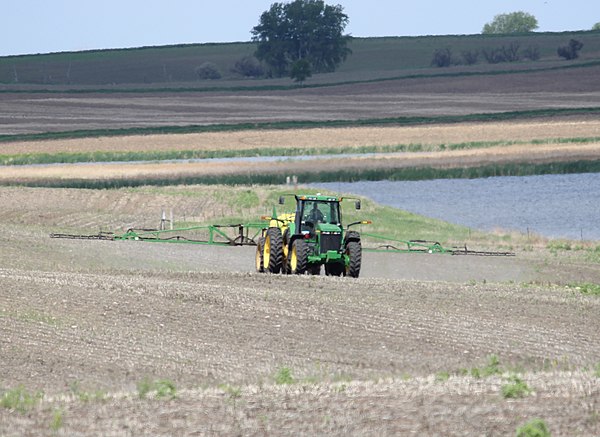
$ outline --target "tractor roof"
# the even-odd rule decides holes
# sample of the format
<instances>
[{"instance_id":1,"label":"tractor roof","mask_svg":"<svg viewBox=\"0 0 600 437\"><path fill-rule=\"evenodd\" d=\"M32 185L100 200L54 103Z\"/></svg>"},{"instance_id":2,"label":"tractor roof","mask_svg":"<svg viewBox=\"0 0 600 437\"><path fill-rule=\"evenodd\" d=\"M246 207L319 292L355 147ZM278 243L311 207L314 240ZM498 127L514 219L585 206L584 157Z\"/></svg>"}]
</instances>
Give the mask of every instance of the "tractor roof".
<instances>
[{"instance_id":1,"label":"tractor roof","mask_svg":"<svg viewBox=\"0 0 600 437\"><path fill-rule=\"evenodd\" d=\"M319 194L315 195L297 195L297 199L300 200L309 200L313 201L315 200L319 201L334 202L339 202L343 200L343 198L341 197L322 195Z\"/></svg>"}]
</instances>

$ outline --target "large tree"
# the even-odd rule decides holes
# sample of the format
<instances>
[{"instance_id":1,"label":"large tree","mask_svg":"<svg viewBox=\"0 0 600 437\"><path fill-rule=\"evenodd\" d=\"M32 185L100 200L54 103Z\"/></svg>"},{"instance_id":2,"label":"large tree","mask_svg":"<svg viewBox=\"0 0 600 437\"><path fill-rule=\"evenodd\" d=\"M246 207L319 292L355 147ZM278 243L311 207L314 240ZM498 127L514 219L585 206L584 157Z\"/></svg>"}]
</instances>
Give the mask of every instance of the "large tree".
<instances>
[{"instance_id":1,"label":"large tree","mask_svg":"<svg viewBox=\"0 0 600 437\"><path fill-rule=\"evenodd\" d=\"M537 20L534 16L525 12L519 11L510 13L496 15L492 22L485 24L482 31L483 34L501 34L522 33L531 32L539 27Z\"/></svg>"},{"instance_id":2,"label":"large tree","mask_svg":"<svg viewBox=\"0 0 600 437\"><path fill-rule=\"evenodd\" d=\"M259 24L252 29L253 41L259 42L255 56L268 65L273 75L282 76L290 72L291 65L300 60L305 60L309 62L313 72L330 72L335 70L346 58L351 52L347 46L350 36L342 34L349 20L340 5L333 6L327 5L321 0L296 0L290 3L275 3L260 16Z\"/></svg>"}]
</instances>

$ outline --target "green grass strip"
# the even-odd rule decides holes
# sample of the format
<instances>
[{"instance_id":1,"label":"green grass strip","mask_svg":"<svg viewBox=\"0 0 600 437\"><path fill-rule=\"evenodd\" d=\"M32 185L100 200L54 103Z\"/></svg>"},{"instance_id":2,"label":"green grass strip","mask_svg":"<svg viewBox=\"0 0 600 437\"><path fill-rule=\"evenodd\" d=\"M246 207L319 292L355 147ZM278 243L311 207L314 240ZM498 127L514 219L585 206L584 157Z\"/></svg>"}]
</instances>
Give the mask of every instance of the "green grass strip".
<instances>
[{"instance_id":1,"label":"green grass strip","mask_svg":"<svg viewBox=\"0 0 600 437\"><path fill-rule=\"evenodd\" d=\"M32 165L55 164L109 162L127 162L183 160L258 157L286 157L355 154L409 152L457 150L509 146L523 144L582 144L600 142L600 137L576 137L572 138L535 139L528 141L484 141L429 145L415 143L390 145L306 148L256 148L237 150L191 150L120 152L103 151L89 152L34 153L28 154L0 155L0 165Z\"/></svg>"},{"instance_id":2,"label":"green grass strip","mask_svg":"<svg viewBox=\"0 0 600 437\"><path fill-rule=\"evenodd\" d=\"M349 127L397 125L405 126L431 124L448 124L468 122L490 122L543 117L552 117L570 115L595 114L600 113L600 107L591 107L587 108L570 108L544 109L477 114L434 116L416 116L343 120L309 121L291 121L227 124L172 126L163 126L139 128L73 130L69 131L6 135L0 135L0 142L7 142L91 138L114 136L123 136L161 134L182 134L212 132L229 132L249 130L284 130L306 128Z\"/></svg>"},{"instance_id":3,"label":"green grass strip","mask_svg":"<svg viewBox=\"0 0 600 437\"><path fill-rule=\"evenodd\" d=\"M513 164L494 164L485 166L465 168L443 168L421 167L395 169L335 170L327 172L309 172L297 173L299 183L338 182L375 181L382 180L409 181L440 179L468 179L505 176L520 176L554 174L593 173L600 173L600 160L590 161L581 161L538 164L517 163ZM97 180L71 180L57 179L26 181L9 181L0 183L6 186L23 186L69 188L112 189L126 187L179 185L183 184L228 185L254 185L258 184L275 185L282 184L285 178L284 174L274 173L263 173L259 174L243 174L208 176L188 176L107 179Z\"/></svg>"}]
</instances>

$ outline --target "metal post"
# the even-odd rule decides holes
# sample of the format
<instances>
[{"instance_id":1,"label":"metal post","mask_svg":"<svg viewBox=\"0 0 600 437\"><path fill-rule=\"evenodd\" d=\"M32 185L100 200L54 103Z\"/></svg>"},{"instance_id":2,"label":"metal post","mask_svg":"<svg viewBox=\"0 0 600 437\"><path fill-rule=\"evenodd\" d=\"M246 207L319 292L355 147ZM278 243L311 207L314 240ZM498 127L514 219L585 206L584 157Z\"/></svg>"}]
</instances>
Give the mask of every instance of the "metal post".
<instances>
[{"instance_id":1,"label":"metal post","mask_svg":"<svg viewBox=\"0 0 600 437\"><path fill-rule=\"evenodd\" d=\"M166 214L164 210L162 210L161 220L160 225L160 230L165 230Z\"/></svg>"}]
</instances>

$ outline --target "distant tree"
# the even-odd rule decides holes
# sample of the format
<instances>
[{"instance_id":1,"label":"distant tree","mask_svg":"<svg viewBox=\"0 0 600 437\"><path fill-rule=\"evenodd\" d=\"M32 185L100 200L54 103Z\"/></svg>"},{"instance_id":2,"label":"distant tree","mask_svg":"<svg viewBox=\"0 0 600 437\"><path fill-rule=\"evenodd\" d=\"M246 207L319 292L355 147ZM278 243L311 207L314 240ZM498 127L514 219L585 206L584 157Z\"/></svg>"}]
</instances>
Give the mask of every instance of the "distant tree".
<instances>
[{"instance_id":1,"label":"distant tree","mask_svg":"<svg viewBox=\"0 0 600 437\"><path fill-rule=\"evenodd\" d=\"M264 69L259 60L252 56L246 56L235 62L232 72L233 72L245 77L259 77L264 75Z\"/></svg>"},{"instance_id":2,"label":"distant tree","mask_svg":"<svg viewBox=\"0 0 600 437\"><path fill-rule=\"evenodd\" d=\"M432 66L443 67L449 67L452 62L452 53L450 48L446 48L440 49L435 50L431 64Z\"/></svg>"},{"instance_id":3,"label":"distant tree","mask_svg":"<svg viewBox=\"0 0 600 437\"><path fill-rule=\"evenodd\" d=\"M596 31L600 30L600 22L594 24L591 30Z\"/></svg>"},{"instance_id":4,"label":"distant tree","mask_svg":"<svg viewBox=\"0 0 600 437\"><path fill-rule=\"evenodd\" d=\"M312 76L312 69L311 65L309 61L305 59L300 59L292 64L291 68L290 77L296 82L302 83L308 78Z\"/></svg>"},{"instance_id":5,"label":"distant tree","mask_svg":"<svg viewBox=\"0 0 600 437\"><path fill-rule=\"evenodd\" d=\"M206 79L213 80L219 79L222 77L221 73L215 63L209 62L205 62L195 69L196 74L198 75L199 79L206 80Z\"/></svg>"},{"instance_id":6,"label":"distant tree","mask_svg":"<svg viewBox=\"0 0 600 437\"><path fill-rule=\"evenodd\" d=\"M325 4L323 0L295 0L290 3L275 3L260 16L259 24L252 29L253 41L259 43L255 56L269 66L271 75L282 76L289 73L292 65L298 60L305 59L309 62L314 72L333 72L347 57L351 52L347 45L351 36L342 34L349 21L348 16L344 14L342 6L330 6Z\"/></svg>"},{"instance_id":7,"label":"distant tree","mask_svg":"<svg viewBox=\"0 0 600 437\"><path fill-rule=\"evenodd\" d=\"M484 34L499 34L522 33L531 32L539 27L537 20L534 16L525 12L519 11L510 13L496 15L492 21L484 25L482 32Z\"/></svg>"},{"instance_id":8,"label":"distant tree","mask_svg":"<svg viewBox=\"0 0 600 437\"><path fill-rule=\"evenodd\" d=\"M583 43L575 39L571 39L568 44L569 45L558 47L557 52L559 56L567 60L572 60L578 58L579 52L583 47Z\"/></svg>"}]
</instances>

